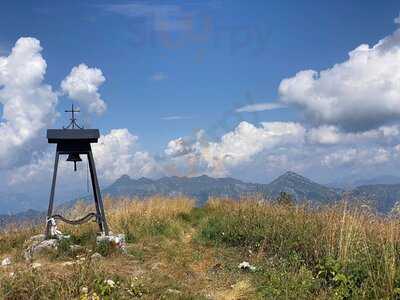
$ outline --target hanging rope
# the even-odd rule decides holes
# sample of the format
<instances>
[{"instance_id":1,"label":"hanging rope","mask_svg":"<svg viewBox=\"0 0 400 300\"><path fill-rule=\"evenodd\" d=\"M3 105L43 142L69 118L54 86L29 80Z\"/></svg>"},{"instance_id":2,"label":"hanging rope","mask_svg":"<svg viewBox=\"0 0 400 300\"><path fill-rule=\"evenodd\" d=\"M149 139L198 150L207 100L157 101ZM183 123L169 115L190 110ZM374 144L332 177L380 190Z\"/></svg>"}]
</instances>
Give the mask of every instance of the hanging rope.
<instances>
[{"instance_id":1,"label":"hanging rope","mask_svg":"<svg viewBox=\"0 0 400 300\"><path fill-rule=\"evenodd\" d=\"M69 224L74 225L79 225L89 221L89 220L93 218L96 220L98 219L98 215L95 213L89 213L89 214L79 219L73 220L71 220L67 219L60 215L53 215L52 218L57 219Z\"/></svg>"}]
</instances>

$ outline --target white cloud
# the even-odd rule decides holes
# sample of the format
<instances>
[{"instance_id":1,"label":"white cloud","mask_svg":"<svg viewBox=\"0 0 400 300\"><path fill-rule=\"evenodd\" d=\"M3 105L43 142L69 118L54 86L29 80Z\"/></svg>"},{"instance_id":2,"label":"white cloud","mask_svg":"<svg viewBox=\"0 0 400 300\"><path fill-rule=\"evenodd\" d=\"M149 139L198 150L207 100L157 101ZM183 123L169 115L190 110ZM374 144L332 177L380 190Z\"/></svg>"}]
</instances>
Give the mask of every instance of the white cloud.
<instances>
[{"instance_id":1,"label":"white cloud","mask_svg":"<svg viewBox=\"0 0 400 300\"><path fill-rule=\"evenodd\" d=\"M301 172L312 170L318 174L323 173L325 169L351 168L352 171L360 171L367 167L385 166L389 168L400 153L400 126L396 125L388 126L382 126L376 129L357 133L346 132L335 126L326 126L306 128L302 124L291 122L266 122L256 126L247 122L242 122L232 131L227 133L215 141L209 141L201 131L194 139L180 138L170 141L165 149L169 169L165 169L167 175L171 170L180 175L197 175L205 173L214 176L243 176L246 172L255 174L255 178L268 175L276 176L287 170L293 170Z\"/></svg>"},{"instance_id":2,"label":"white cloud","mask_svg":"<svg viewBox=\"0 0 400 300\"><path fill-rule=\"evenodd\" d=\"M255 104L252 104L241 107L235 110L237 112L254 112L271 110L279 109L287 107L286 106L280 103L259 103Z\"/></svg>"},{"instance_id":3,"label":"white cloud","mask_svg":"<svg viewBox=\"0 0 400 300\"><path fill-rule=\"evenodd\" d=\"M184 31L192 29L192 14L185 12L181 6L169 4L157 4L135 3L130 3L128 4L112 4L101 6L106 11L122 15L132 18L144 19L152 26L153 30L162 32L175 31Z\"/></svg>"},{"instance_id":4,"label":"white cloud","mask_svg":"<svg viewBox=\"0 0 400 300\"><path fill-rule=\"evenodd\" d=\"M170 116L162 117L161 119L166 121L181 120L192 119L192 117L184 116L174 115L176 116Z\"/></svg>"},{"instance_id":5,"label":"white cloud","mask_svg":"<svg viewBox=\"0 0 400 300\"><path fill-rule=\"evenodd\" d=\"M110 182L125 174L134 177L149 176L153 176L158 172L157 165L153 157L147 152L137 150L137 145L138 137L132 134L126 129L113 129L108 134L101 136L98 143L93 145L93 150L98 170L100 175L106 182Z\"/></svg>"},{"instance_id":6,"label":"white cloud","mask_svg":"<svg viewBox=\"0 0 400 300\"><path fill-rule=\"evenodd\" d=\"M361 168L367 166L372 166L382 164L390 161L393 154L388 149L380 148L351 148L347 149L343 149L339 151L327 154L322 159L322 165L332 168L340 166L348 166L357 168Z\"/></svg>"},{"instance_id":7,"label":"white cloud","mask_svg":"<svg viewBox=\"0 0 400 300\"><path fill-rule=\"evenodd\" d=\"M394 23L396 24L400 24L400 13L399 16L398 16L394 19Z\"/></svg>"},{"instance_id":8,"label":"white cloud","mask_svg":"<svg viewBox=\"0 0 400 300\"><path fill-rule=\"evenodd\" d=\"M152 156L147 152L138 150L138 137L132 134L126 129L112 129L108 134L102 135L97 143L92 145L93 153L99 178L105 184L109 184L124 174L132 177L151 176L157 175L159 171L157 164ZM8 173L9 183L12 185L24 183L46 182L50 180L53 169L54 161L54 152L45 152L34 157L31 163L14 169ZM59 177L69 184L73 183L80 184L86 174L86 165L82 164L78 168L78 172L74 174L71 163L65 162L65 156L61 156L60 161L60 166ZM81 159L87 159L83 155Z\"/></svg>"},{"instance_id":9,"label":"white cloud","mask_svg":"<svg viewBox=\"0 0 400 300\"><path fill-rule=\"evenodd\" d=\"M242 122L232 131L222 136L220 142L211 142L206 147L201 150L203 158L205 159L210 167L219 166L221 161L228 165L235 165L244 161L248 161L256 154L264 150L287 144L303 144L305 131L302 125L295 123L287 122L289 123L281 122L261 123L261 127L257 127L247 122Z\"/></svg>"},{"instance_id":10,"label":"white cloud","mask_svg":"<svg viewBox=\"0 0 400 300\"><path fill-rule=\"evenodd\" d=\"M168 79L168 75L162 72L158 72L154 74L150 77L151 80L156 81L162 81Z\"/></svg>"},{"instance_id":11,"label":"white cloud","mask_svg":"<svg viewBox=\"0 0 400 300\"><path fill-rule=\"evenodd\" d=\"M189 155L191 164L197 164L198 173L206 172L212 175L219 176L223 176L229 174L229 168L248 163L259 153L279 147L290 145L300 145L304 143L305 129L299 123L286 122L279 122L261 123L260 128L248 122L242 122L232 131L227 133L221 137L220 141L213 142L205 140L203 133L199 133L194 142L186 141L182 139L173 140L169 142L165 153L171 156L182 156ZM180 161L176 160L176 163L187 163L187 158Z\"/></svg>"},{"instance_id":12,"label":"white cloud","mask_svg":"<svg viewBox=\"0 0 400 300\"><path fill-rule=\"evenodd\" d=\"M172 157L185 155L192 152L193 151L193 147L182 138L177 138L179 139L175 139L168 142L167 147L165 150L165 154Z\"/></svg>"},{"instance_id":13,"label":"white cloud","mask_svg":"<svg viewBox=\"0 0 400 300\"><path fill-rule=\"evenodd\" d=\"M81 64L73 68L68 76L62 81L61 86L62 89L71 99L75 100L85 107L90 113L95 113L99 115L105 112L107 107L105 102L101 98L98 89L105 81L105 78L101 70L97 68L89 68L86 64Z\"/></svg>"},{"instance_id":14,"label":"white cloud","mask_svg":"<svg viewBox=\"0 0 400 300\"><path fill-rule=\"evenodd\" d=\"M307 70L297 73L294 77L283 80L279 87L280 100L284 103L295 105L303 109L312 121L318 124L335 125L350 131L364 130L373 128L400 117L400 29L373 46L361 45L349 53L349 59L328 69L319 72L312 70Z\"/></svg>"},{"instance_id":15,"label":"white cloud","mask_svg":"<svg viewBox=\"0 0 400 300\"><path fill-rule=\"evenodd\" d=\"M30 163L13 169L9 173L8 180L8 184L13 185L27 183L37 183L37 182L41 183L44 179L44 177L50 178L50 173L53 169L54 163L54 153L46 152L41 155L34 157Z\"/></svg>"},{"instance_id":16,"label":"white cloud","mask_svg":"<svg viewBox=\"0 0 400 300\"><path fill-rule=\"evenodd\" d=\"M361 144L372 143L392 143L398 141L400 137L400 125L382 126L376 129L368 130L368 131L352 133L353 132L344 132L336 126L330 125L324 125L319 127L308 129L307 136L308 142L312 143L329 145L363 143Z\"/></svg>"},{"instance_id":17,"label":"white cloud","mask_svg":"<svg viewBox=\"0 0 400 300\"><path fill-rule=\"evenodd\" d=\"M44 131L47 126L52 123L56 115L55 107L57 103L57 97L50 86L43 83L47 65L41 54L42 49L38 40L33 38L20 38L16 43L8 57L0 57L0 103L3 104L3 113L0 125L1 146L0 149L0 168L7 168L24 163L30 159L30 153L37 149L42 143L38 137L44 135Z\"/></svg>"}]
</instances>

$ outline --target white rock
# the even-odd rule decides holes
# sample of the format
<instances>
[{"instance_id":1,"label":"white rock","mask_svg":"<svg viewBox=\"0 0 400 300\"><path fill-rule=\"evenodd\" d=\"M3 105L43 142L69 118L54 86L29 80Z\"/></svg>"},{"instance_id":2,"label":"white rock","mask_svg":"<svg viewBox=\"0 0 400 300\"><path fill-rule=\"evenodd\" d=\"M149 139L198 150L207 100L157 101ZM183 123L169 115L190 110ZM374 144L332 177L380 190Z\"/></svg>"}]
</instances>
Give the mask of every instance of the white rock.
<instances>
[{"instance_id":1,"label":"white rock","mask_svg":"<svg viewBox=\"0 0 400 300\"><path fill-rule=\"evenodd\" d=\"M43 250L48 250L57 249L58 243L59 242L55 239L48 239L50 240L45 240L38 244L33 247L32 246L32 250L33 254L40 252Z\"/></svg>"},{"instance_id":2,"label":"white rock","mask_svg":"<svg viewBox=\"0 0 400 300\"><path fill-rule=\"evenodd\" d=\"M96 252L95 253L91 255L91 259L94 260L104 259L102 258L104 257L100 254Z\"/></svg>"},{"instance_id":3,"label":"white rock","mask_svg":"<svg viewBox=\"0 0 400 300\"><path fill-rule=\"evenodd\" d=\"M125 235L123 234L119 234L115 235L111 233L109 235L105 235L103 234L97 237L96 242L98 243L106 241L111 243L113 244L119 249L123 251L126 251L126 246Z\"/></svg>"},{"instance_id":4,"label":"white rock","mask_svg":"<svg viewBox=\"0 0 400 300\"><path fill-rule=\"evenodd\" d=\"M75 264L76 263L72 261L68 261L63 263L62 262L62 266L71 266Z\"/></svg>"},{"instance_id":5,"label":"white rock","mask_svg":"<svg viewBox=\"0 0 400 300\"><path fill-rule=\"evenodd\" d=\"M33 262L31 266L34 270L35 269L39 268L43 265L40 263L35 262L34 264Z\"/></svg>"},{"instance_id":6,"label":"white rock","mask_svg":"<svg viewBox=\"0 0 400 300\"><path fill-rule=\"evenodd\" d=\"M11 265L12 262L10 257L7 257L3 259L1 263L1 266L7 266Z\"/></svg>"},{"instance_id":7,"label":"white rock","mask_svg":"<svg viewBox=\"0 0 400 300\"><path fill-rule=\"evenodd\" d=\"M256 269L256 267L251 265L249 262L245 261L244 261L238 265L238 268L244 270L255 271Z\"/></svg>"},{"instance_id":8,"label":"white rock","mask_svg":"<svg viewBox=\"0 0 400 300\"><path fill-rule=\"evenodd\" d=\"M32 260L35 255L40 254L40 252L47 250L56 250L58 245L58 240L56 239L42 240L41 242L41 236L35 236L30 239L26 244L27 244L27 248L25 250L23 254L26 260Z\"/></svg>"}]
</instances>

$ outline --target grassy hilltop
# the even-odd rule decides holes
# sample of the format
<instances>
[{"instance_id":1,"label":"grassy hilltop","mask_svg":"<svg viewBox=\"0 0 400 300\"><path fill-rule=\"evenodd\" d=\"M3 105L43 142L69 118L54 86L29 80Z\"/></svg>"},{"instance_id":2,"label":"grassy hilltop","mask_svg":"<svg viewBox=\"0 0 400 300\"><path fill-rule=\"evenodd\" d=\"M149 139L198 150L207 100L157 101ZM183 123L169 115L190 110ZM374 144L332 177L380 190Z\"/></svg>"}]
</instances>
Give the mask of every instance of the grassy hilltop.
<instances>
[{"instance_id":1,"label":"grassy hilltop","mask_svg":"<svg viewBox=\"0 0 400 300\"><path fill-rule=\"evenodd\" d=\"M290 204L262 202L255 199L245 199L238 201L211 199L204 208L195 208L193 200L182 198L167 199L154 197L146 201L106 200L109 225L114 233L123 233L127 236L128 248L127 254L116 252L104 245L95 246L96 224L87 224L78 227L62 226L62 232L71 234L71 241L84 247L75 251L71 250L67 241L59 246L57 250L40 257L33 262L26 262L22 257L23 243L29 237L42 231L42 227L9 228L0 235L0 259L12 257L12 265L0 267L0 299L395 299L400 298L400 224L396 218L384 218L376 216L365 207L349 207L344 203L329 207L314 209L294 206ZM90 209L83 204L78 204L70 214L77 216ZM240 270L237 266L244 261L249 262L255 269ZM91 258L95 251L106 257L96 260Z\"/></svg>"}]
</instances>

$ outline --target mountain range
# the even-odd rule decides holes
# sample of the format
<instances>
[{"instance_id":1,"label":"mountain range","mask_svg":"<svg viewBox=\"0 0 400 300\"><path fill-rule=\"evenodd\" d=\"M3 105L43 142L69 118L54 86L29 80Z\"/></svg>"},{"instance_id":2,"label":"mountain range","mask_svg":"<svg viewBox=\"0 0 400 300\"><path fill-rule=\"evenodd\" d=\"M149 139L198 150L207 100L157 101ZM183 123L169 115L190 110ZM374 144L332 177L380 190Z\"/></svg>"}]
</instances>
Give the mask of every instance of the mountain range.
<instances>
[{"instance_id":1,"label":"mountain range","mask_svg":"<svg viewBox=\"0 0 400 300\"><path fill-rule=\"evenodd\" d=\"M211 197L227 197L235 199L248 195L258 195L265 198L276 199L282 191L288 193L298 202L305 200L315 203L331 203L341 199L344 195L349 199L359 199L368 200L376 205L377 210L384 213L389 212L400 197L400 183L390 184L368 184L349 189L343 189L320 184L293 172L287 172L267 184L249 183L229 177L223 178L214 178L204 175L196 177L165 177L154 180L146 178L133 179L126 175L122 176L109 186L102 190L103 196L120 197L143 198L155 195L172 196L183 195L197 199L197 206L202 206ZM0 213L4 212L0 217L0 225L14 220L25 220L38 216L43 217L42 207L38 207L38 211L30 210L33 206L28 197L21 195L8 196L4 199L0 198ZM12 205L16 203L26 210L15 214L4 214L12 209ZM72 206L77 200L72 201L62 204L63 209ZM397 177L385 177L389 182L397 182ZM377 179L371 179L368 183L375 183ZM89 200L90 196L83 198Z\"/></svg>"},{"instance_id":2,"label":"mountain range","mask_svg":"<svg viewBox=\"0 0 400 300\"><path fill-rule=\"evenodd\" d=\"M339 197L338 193L333 189L321 185L293 172L287 172L268 184L248 183L230 177L224 178L214 178L204 175L197 177L166 177L156 180L152 180L147 178L133 179L125 175L120 178L107 188L103 190L103 194L107 194L113 197L134 197L143 198L154 195L162 195L167 196L184 195L195 198L200 206L204 204L210 197L227 197L236 199L248 195L259 195L266 198L277 198L281 192L290 193L297 201L308 200L314 202L325 202L336 201Z\"/></svg>"},{"instance_id":3,"label":"mountain range","mask_svg":"<svg viewBox=\"0 0 400 300\"><path fill-rule=\"evenodd\" d=\"M207 201L209 197L227 197L235 199L248 195L257 195L269 199L276 199L282 191L290 194L296 202L309 201L313 203L322 204L332 203L339 200L345 195L348 199L361 200L368 201L375 206L378 211L385 213L389 212L397 201L400 200L400 183L390 184L374 184L378 182L397 182L397 177L391 176L378 177L363 181L359 183L372 183L358 186L350 189L331 187L317 183L305 177L293 172L287 172L267 184L253 183L249 183L236 179L228 177L224 178L214 178L204 175L196 177L165 177L155 180L145 178L133 179L126 175L121 177L108 187L103 190L103 194L113 197L129 197L144 198L155 195L171 196L184 195L197 199L197 206L202 206Z\"/></svg>"}]
</instances>

